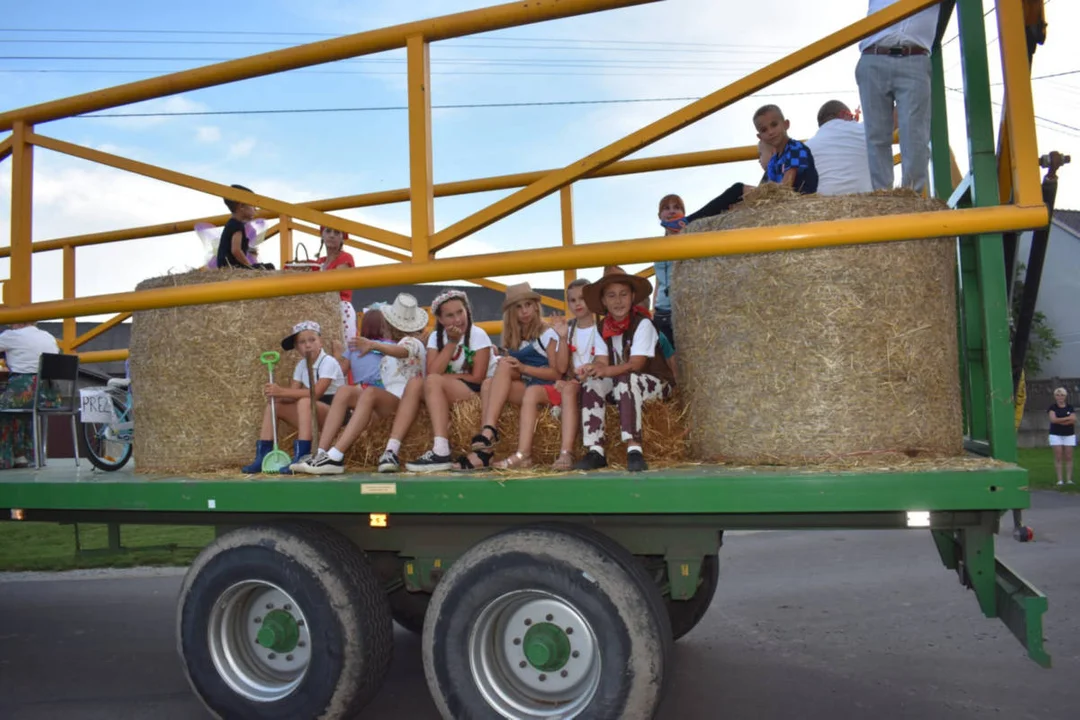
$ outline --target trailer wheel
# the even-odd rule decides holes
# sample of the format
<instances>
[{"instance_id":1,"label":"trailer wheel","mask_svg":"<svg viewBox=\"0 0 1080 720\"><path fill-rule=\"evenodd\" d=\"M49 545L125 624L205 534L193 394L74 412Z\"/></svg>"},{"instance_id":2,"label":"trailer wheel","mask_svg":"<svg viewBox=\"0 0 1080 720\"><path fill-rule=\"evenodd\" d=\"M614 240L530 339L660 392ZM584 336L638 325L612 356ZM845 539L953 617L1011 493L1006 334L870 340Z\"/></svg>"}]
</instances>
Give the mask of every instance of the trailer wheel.
<instances>
[{"instance_id":1,"label":"trailer wheel","mask_svg":"<svg viewBox=\"0 0 1080 720\"><path fill-rule=\"evenodd\" d=\"M190 684L203 703L214 715L225 718L254 717L285 720L350 718L357 714L378 690L389 667L393 648L392 624L385 591L359 548L329 528L315 523L287 522L246 527L220 536L199 554L187 574L180 592L177 625L178 648Z\"/></svg>"},{"instance_id":2,"label":"trailer wheel","mask_svg":"<svg viewBox=\"0 0 1080 720\"><path fill-rule=\"evenodd\" d=\"M674 639L678 640L690 632L703 619L712 603L718 584L719 577L718 556L714 554L705 557L702 563L698 588L693 597L687 600L673 600L669 594L665 595L664 600L670 620Z\"/></svg>"},{"instance_id":3,"label":"trailer wheel","mask_svg":"<svg viewBox=\"0 0 1080 720\"><path fill-rule=\"evenodd\" d=\"M411 592L404 587L399 587L398 589L390 593L388 597L393 619L400 626L406 630L418 635L422 634L425 616L431 597L430 593L422 592Z\"/></svg>"},{"instance_id":4,"label":"trailer wheel","mask_svg":"<svg viewBox=\"0 0 1080 720\"><path fill-rule=\"evenodd\" d=\"M514 718L521 720L585 717L597 720L646 720L654 716L663 691L670 632L657 587L633 571L635 559L619 546L609 547L557 526L509 530L480 542L455 562L434 590L425 623L422 646L425 673L432 696L444 719Z\"/></svg>"}]
</instances>

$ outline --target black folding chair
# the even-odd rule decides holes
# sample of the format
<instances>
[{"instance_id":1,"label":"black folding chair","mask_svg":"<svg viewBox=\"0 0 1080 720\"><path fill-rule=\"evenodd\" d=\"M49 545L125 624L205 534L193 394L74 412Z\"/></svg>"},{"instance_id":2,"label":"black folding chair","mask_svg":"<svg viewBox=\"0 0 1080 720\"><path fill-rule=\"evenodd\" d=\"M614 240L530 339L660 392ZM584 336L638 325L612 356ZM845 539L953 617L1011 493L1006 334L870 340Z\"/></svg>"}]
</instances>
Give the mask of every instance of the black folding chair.
<instances>
[{"instance_id":1,"label":"black folding chair","mask_svg":"<svg viewBox=\"0 0 1080 720\"><path fill-rule=\"evenodd\" d=\"M76 417L81 409L78 399L78 355L47 354L40 355L36 390L32 405L25 408L12 408L0 409L0 413L30 415L32 423L32 435L35 458L35 468L40 468L46 465L48 417L56 415L70 417L74 457L77 467L79 463L77 430L78 426ZM42 404L43 395L47 390L51 396L59 396L59 404Z\"/></svg>"}]
</instances>

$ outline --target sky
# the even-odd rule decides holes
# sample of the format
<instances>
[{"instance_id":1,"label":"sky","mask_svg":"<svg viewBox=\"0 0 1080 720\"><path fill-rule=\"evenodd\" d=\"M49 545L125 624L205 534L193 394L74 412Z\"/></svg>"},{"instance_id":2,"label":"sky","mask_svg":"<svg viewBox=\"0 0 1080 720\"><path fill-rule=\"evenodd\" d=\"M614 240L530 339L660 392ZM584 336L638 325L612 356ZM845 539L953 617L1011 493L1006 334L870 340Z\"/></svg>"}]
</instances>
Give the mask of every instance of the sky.
<instances>
[{"instance_id":1,"label":"sky","mask_svg":"<svg viewBox=\"0 0 1080 720\"><path fill-rule=\"evenodd\" d=\"M432 48L432 105L575 102L583 104L434 109L433 114L434 179L440 182L563 167L688 103L680 99L701 97L865 15L867 0L773 0L766 5L696 0L666 1L436 43ZM361 111L128 118L83 116L37 126L40 133L226 184L241 183L264 195L292 202L405 187L409 179L406 111L406 99L404 50L182 94L103 112L107 114L365 108ZM0 26L0 108L7 110L228 59L404 22L485 7L484 0L280 0L168 3L46 0L7 7ZM39 149L35 150L34 241L224 213L221 199ZM692 212L735 181L755 181L761 173L752 162L578 182L573 189L577 243L661 235L655 212L659 197L679 192ZM812 136L818 107L832 98L859 105L854 73L858 52L850 48L637 153L639 157L755 144L751 117L756 106L776 102L790 119L793 137ZM1048 39L1036 54L1032 72L1040 151L1073 152L1080 142L1080 67L1067 30L1080 24L1080 6L1068 0L1047 0ZM199 266L206 256L195 232L78 249L77 297L132 289L142 279ZM559 202L553 195L450 247L440 258L560 245ZM498 192L435 200L436 229L444 227L510 193ZM62 297L60 253L34 255L34 302ZM400 204L340 213L348 217L409 235L408 205ZM962 171L967 169L963 96L949 92L950 139ZM1080 208L1080 167L1062 170L1057 207ZM11 181L9 160L0 167L0 246L8 243ZM1001 81L996 17L985 18L992 82ZM958 42L944 47L947 86L963 84ZM561 273L505 277L504 281L530 280L537 287L561 287ZM358 266L389 262L354 249ZM280 263L273 241L262 259ZM318 239L296 235L313 253ZM0 278L8 277L7 259L0 259Z\"/></svg>"}]
</instances>

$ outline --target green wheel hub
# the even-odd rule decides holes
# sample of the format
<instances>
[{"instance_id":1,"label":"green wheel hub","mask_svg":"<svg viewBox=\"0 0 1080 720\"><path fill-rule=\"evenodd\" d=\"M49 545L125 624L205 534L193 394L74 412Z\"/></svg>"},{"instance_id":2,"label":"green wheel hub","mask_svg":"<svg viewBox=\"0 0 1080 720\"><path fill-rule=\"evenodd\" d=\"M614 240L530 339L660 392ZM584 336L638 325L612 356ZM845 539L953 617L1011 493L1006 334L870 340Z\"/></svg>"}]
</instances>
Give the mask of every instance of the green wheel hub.
<instances>
[{"instance_id":1,"label":"green wheel hub","mask_svg":"<svg viewBox=\"0 0 1080 720\"><path fill-rule=\"evenodd\" d=\"M282 653L292 652L297 646L300 636L300 629L296 620L290 613L282 610L273 610L264 617L257 635L258 644L275 652Z\"/></svg>"},{"instance_id":2,"label":"green wheel hub","mask_svg":"<svg viewBox=\"0 0 1080 720\"><path fill-rule=\"evenodd\" d=\"M523 642L523 650L527 660L535 668L544 672L553 672L562 669L569 660L571 653L571 642L563 629L551 623L543 622L532 626L526 633Z\"/></svg>"}]
</instances>

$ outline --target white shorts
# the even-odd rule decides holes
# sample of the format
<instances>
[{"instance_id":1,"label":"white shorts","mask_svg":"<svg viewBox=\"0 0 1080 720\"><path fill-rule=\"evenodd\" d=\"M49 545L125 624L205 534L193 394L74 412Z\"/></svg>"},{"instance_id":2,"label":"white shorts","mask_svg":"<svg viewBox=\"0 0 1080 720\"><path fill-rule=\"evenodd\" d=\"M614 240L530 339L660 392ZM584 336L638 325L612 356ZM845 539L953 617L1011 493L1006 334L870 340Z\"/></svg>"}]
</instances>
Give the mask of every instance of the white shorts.
<instances>
[{"instance_id":1,"label":"white shorts","mask_svg":"<svg viewBox=\"0 0 1080 720\"><path fill-rule=\"evenodd\" d=\"M1049 446L1062 446L1075 447L1077 443L1077 438L1075 434L1066 436L1056 435L1049 435Z\"/></svg>"}]
</instances>

